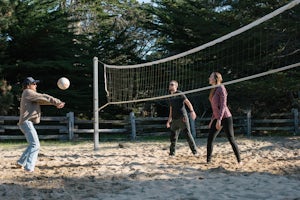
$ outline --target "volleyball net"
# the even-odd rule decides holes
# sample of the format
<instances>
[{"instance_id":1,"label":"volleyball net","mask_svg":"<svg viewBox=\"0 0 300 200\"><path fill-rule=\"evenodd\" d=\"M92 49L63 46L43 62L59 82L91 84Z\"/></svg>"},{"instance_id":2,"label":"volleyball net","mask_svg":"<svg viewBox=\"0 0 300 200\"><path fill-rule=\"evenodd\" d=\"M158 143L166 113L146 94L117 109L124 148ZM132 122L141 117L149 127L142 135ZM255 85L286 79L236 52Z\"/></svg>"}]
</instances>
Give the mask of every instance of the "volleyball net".
<instances>
[{"instance_id":1,"label":"volleyball net","mask_svg":"<svg viewBox=\"0 0 300 200\"><path fill-rule=\"evenodd\" d=\"M300 0L294 0L289 3L258 19L249 24L219 38L188 51L156 61L141 64L120 66L104 64L104 78L107 103L99 108L98 103L98 59L94 57L94 96L95 136L94 140L98 142L98 129L97 125L99 111L109 105L121 105L127 107L131 107L134 103L151 101L164 99L174 95L168 94L168 83L172 80L177 80L180 85L180 89L185 94L189 94L198 93L212 88L208 83L208 78L212 71L219 71L223 77L223 84L227 85L249 80L287 70L295 69L300 66L300 46L299 42L300 34L300 20L297 14L300 10Z\"/></svg>"},{"instance_id":2,"label":"volleyball net","mask_svg":"<svg viewBox=\"0 0 300 200\"><path fill-rule=\"evenodd\" d=\"M300 10L299 7L300 0L294 0L286 5L241 28L212 41L190 50L170 57L155 61L141 64L120 66L104 64L104 70L105 90L107 94L107 104L99 108L99 110L111 104L129 105L136 102L149 101L166 98L171 96L167 94L168 81L173 80L177 80L180 84L180 89L186 94L206 90L211 88L208 84L208 77L211 72L216 71L220 72L223 76L224 84L231 84L264 76L281 71L298 67L300 64L299 35L300 37L300 22L294 14Z\"/></svg>"}]
</instances>

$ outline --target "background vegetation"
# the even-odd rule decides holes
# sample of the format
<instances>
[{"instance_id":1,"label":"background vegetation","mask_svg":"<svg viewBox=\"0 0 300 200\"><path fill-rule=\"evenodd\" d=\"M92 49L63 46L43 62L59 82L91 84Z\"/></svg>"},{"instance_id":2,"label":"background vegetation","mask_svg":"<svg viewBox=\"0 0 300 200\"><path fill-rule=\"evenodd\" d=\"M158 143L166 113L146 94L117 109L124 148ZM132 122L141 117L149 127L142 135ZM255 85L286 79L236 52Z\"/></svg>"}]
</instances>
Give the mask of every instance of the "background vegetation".
<instances>
[{"instance_id":1,"label":"background vegetation","mask_svg":"<svg viewBox=\"0 0 300 200\"><path fill-rule=\"evenodd\" d=\"M0 0L0 80L1 93L0 98L1 105L0 109L1 115L18 115L19 100L21 92L20 82L27 76L32 76L43 81L38 85L38 90L52 95L67 102L66 108L59 110L48 107L43 109L49 115L63 115L67 112L72 111L79 117L92 118L93 81L92 68L92 57L97 56L103 63L124 65L151 61L186 51L235 30L289 2L285 0L280 1L272 0L245 0L241 1L219 0L182 0L178 1L160 0L154 0L152 4L141 4L134 0L110 0L104 1L94 0ZM292 107L299 107L300 75L299 69L276 74L271 77L260 79L238 85L229 86L230 93L229 100L234 112L238 113L245 108L251 108L255 114L263 115L272 112L289 112ZM207 100L207 93L192 95L193 102L202 99L197 108L198 115L209 107ZM71 87L63 92L57 88L56 81L62 76L67 76L71 81ZM102 116L111 117L127 112L114 107L110 105ZM106 104L106 100L102 78L100 70L100 105ZM300 23L300 10L298 5L297 12L289 13ZM165 109L161 109L159 115L166 115ZM300 47L300 34L295 45ZM295 24L295 28L299 28L299 24ZM164 108L165 102L160 103Z\"/></svg>"}]
</instances>

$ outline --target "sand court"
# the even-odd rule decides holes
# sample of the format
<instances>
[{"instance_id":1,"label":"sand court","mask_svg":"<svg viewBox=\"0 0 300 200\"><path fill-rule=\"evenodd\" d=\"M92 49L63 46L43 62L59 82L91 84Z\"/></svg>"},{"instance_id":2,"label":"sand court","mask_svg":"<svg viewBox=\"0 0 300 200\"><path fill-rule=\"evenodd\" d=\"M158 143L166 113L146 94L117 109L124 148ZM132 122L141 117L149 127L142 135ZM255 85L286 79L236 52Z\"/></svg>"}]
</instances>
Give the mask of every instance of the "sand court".
<instances>
[{"instance_id":1,"label":"sand court","mask_svg":"<svg viewBox=\"0 0 300 200\"><path fill-rule=\"evenodd\" d=\"M201 138L196 140L200 156L194 156L191 152L185 139L178 142L176 157L169 157L169 141L149 142L100 142L100 148L97 152L93 150L93 142L82 142L74 144L59 144L42 143L36 170L33 174L28 174L14 165L26 146L22 144L1 145L0 188L0 199L69 199L169 199L292 199L300 199L300 137L270 137L248 138L238 137L236 140L239 146L243 162L242 166L237 165L234 154L229 143L225 138L217 138L215 143L212 162L206 165L206 138Z\"/></svg>"}]
</instances>

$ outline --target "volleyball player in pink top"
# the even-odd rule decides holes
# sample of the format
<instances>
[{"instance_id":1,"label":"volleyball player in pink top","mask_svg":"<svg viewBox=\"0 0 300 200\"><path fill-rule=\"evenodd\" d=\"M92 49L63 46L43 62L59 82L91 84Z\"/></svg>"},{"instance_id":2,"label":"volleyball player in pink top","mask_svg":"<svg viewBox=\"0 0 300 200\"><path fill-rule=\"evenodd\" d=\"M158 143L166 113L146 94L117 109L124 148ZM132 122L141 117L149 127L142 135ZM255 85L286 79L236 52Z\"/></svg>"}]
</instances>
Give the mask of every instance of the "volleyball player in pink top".
<instances>
[{"instance_id":1,"label":"volleyball player in pink top","mask_svg":"<svg viewBox=\"0 0 300 200\"><path fill-rule=\"evenodd\" d=\"M213 143L215 139L223 127L223 129L232 147L236 157L239 164L241 164L241 160L239 150L234 138L233 122L232 115L227 105L227 92L225 86L221 84L222 82L222 75L217 72L213 72L209 78L209 84L217 87L212 88L210 92L209 99L213 112L211 120L209 124L209 133L207 143L207 162L208 164L211 160L213 148Z\"/></svg>"}]
</instances>

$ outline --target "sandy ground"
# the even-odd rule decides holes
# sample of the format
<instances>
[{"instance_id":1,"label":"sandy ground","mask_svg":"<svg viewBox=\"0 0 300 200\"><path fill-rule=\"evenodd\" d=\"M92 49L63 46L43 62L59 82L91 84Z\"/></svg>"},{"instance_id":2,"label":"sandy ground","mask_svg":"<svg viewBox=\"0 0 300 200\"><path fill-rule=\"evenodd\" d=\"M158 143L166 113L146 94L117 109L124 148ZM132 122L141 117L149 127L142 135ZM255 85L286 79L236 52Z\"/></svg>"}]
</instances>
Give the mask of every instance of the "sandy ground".
<instances>
[{"instance_id":1,"label":"sandy ground","mask_svg":"<svg viewBox=\"0 0 300 200\"><path fill-rule=\"evenodd\" d=\"M0 156L1 160L0 171L0 200L7 200L52 199L69 200L86 199L90 200L103 199L173 199L177 200L182 199L192 200L197 199L257 199L263 199L300 200L300 137L263 137L259 138L237 138L237 142L241 151L241 155L244 165L238 166L229 142L224 138L217 138L214 149L212 163L206 165L206 138L196 139L200 155L196 157L191 153L185 140L180 140L177 147L177 154L173 157L168 157L169 142L100 142L100 150L94 151L93 142L83 142L76 144L56 144L42 143L36 170L31 174L26 173L21 169L14 166L17 160L27 145L22 144L0 145Z\"/></svg>"}]
</instances>

